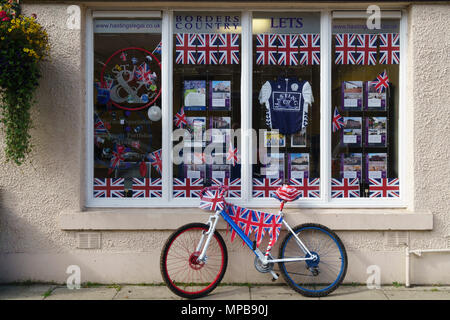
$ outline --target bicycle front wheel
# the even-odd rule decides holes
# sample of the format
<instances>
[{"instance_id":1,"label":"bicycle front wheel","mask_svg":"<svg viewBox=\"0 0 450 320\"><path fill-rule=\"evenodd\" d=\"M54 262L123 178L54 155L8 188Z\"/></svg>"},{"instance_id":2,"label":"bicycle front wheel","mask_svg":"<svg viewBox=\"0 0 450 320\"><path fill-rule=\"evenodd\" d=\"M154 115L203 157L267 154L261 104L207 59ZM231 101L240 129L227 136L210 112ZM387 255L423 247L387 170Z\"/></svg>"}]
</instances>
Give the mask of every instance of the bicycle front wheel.
<instances>
[{"instance_id":1,"label":"bicycle front wheel","mask_svg":"<svg viewBox=\"0 0 450 320\"><path fill-rule=\"evenodd\" d=\"M215 231L208 246L206 254L207 258L205 262L197 260L202 250L196 251L202 237L209 229L208 225L200 223L192 223L181 227L172 234L166 242L163 248L160 261L161 273L164 280L170 290L179 296L192 299L204 296L211 292L221 281L225 273L227 265L227 250L223 239L219 233Z\"/></svg>"},{"instance_id":2,"label":"bicycle front wheel","mask_svg":"<svg viewBox=\"0 0 450 320\"><path fill-rule=\"evenodd\" d=\"M323 225L317 224L303 224L292 229L312 255L318 256L315 260L309 260L293 262L279 262L280 270L284 278L290 287L304 296L315 297L326 296L337 288L341 283L346 275L347 265L347 256L345 248L338 236L332 231ZM292 233L288 233L281 244L279 254L279 259L301 257L308 258L310 254L305 254L300 247Z\"/></svg>"}]
</instances>

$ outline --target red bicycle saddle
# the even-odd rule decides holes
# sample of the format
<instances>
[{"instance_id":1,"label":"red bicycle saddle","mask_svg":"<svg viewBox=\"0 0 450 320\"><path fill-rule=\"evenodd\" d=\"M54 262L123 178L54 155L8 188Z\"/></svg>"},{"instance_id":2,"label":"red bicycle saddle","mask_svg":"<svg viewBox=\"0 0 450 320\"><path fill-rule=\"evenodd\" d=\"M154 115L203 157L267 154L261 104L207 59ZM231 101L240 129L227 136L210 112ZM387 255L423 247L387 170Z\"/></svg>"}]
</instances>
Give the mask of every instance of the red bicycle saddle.
<instances>
[{"instance_id":1,"label":"red bicycle saddle","mask_svg":"<svg viewBox=\"0 0 450 320\"><path fill-rule=\"evenodd\" d=\"M299 198L301 194L301 191L296 189L296 188L285 184L281 187L276 190L275 195L276 198L281 201L287 201L285 202L293 201Z\"/></svg>"}]
</instances>

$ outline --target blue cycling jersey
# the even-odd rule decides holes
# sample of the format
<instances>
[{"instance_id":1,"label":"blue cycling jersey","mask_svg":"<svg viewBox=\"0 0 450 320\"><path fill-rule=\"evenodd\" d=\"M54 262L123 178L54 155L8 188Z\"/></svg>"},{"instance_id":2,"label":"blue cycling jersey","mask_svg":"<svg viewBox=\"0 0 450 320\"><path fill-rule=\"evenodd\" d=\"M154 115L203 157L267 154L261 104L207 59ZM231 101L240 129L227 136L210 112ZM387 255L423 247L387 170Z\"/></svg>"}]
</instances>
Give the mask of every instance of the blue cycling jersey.
<instances>
[{"instance_id":1,"label":"blue cycling jersey","mask_svg":"<svg viewBox=\"0 0 450 320\"><path fill-rule=\"evenodd\" d=\"M259 97L260 103L266 105L266 124L272 129L278 129L281 134L292 134L300 131L308 125L308 107L313 101L312 91L309 82L303 80L301 81L295 78L285 78L281 77L276 80L271 80L266 82L261 89Z\"/></svg>"}]
</instances>

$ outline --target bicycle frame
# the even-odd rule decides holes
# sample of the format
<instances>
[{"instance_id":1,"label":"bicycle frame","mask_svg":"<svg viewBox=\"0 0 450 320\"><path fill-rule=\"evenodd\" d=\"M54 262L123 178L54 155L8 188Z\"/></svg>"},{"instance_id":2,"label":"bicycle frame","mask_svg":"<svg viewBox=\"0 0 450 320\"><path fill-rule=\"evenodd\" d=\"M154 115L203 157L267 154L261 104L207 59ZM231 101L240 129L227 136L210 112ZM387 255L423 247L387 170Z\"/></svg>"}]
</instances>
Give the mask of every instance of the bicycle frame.
<instances>
[{"instance_id":1,"label":"bicycle frame","mask_svg":"<svg viewBox=\"0 0 450 320\"><path fill-rule=\"evenodd\" d=\"M255 255L259 258L263 265L266 265L270 263L280 263L314 260L318 257L309 251L305 244L303 243L285 220L282 210L283 204L280 209L279 213L283 218L282 222L288 231L292 234L298 245L305 255L305 257L295 257L280 259L272 259L269 255L270 250L269 247L265 255L258 248L254 248L253 242L249 238L236 224L226 212L227 206L224 209L216 211L215 214L210 216L207 225L209 225L209 229L207 232L203 233L198 245L197 244L196 252L201 252L198 258L199 261L206 262L207 257L206 254L211 238L215 231L218 222L221 216L239 236ZM275 279L278 277L272 272L271 272ZM206 241L204 244L205 238L206 235Z\"/></svg>"}]
</instances>

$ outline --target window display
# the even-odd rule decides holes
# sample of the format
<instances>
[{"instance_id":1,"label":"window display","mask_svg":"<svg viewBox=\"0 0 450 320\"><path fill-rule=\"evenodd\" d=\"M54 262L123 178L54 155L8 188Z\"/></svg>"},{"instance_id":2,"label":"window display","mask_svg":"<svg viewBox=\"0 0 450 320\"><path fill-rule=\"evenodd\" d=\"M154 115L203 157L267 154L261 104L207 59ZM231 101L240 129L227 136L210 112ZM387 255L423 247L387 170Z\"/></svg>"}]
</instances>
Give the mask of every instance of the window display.
<instances>
[{"instance_id":1,"label":"window display","mask_svg":"<svg viewBox=\"0 0 450 320\"><path fill-rule=\"evenodd\" d=\"M398 125L398 108L399 94L398 90L399 76L400 43L399 36L399 20L382 20L380 29L368 30L364 24L364 20L352 19L334 19L333 24L333 47L335 55L332 74L333 86L333 92L332 99L334 110L332 122L332 189L339 184L348 186L352 182L352 188L359 187L359 192L339 193L338 198L373 197L375 193L377 197L399 197L398 189L394 192L373 192L373 185L381 186L389 179L397 179L391 188L398 188L397 135ZM344 181L346 179L358 179L358 184L355 180Z\"/></svg>"},{"instance_id":2,"label":"window display","mask_svg":"<svg viewBox=\"0 0 450 320\"><path fill-rule=\"evenodd\" d=\"M254 144L259 146L256 160L253 166L253 197L269 197L275 185L294 182L296 188L307 188L311 185L315 192L305 191L301 197L320 197L319 165L320 157L320 13L253 13L253 90L254 94L252 114L253 129L260 134Z\"/></svg>"},{"instance_id":3,"label":"window display","mask_svg":"<svg viewBox=\"0 0 450 320\"><path fill-rule=\"evenodd\" d=\"M182 140L175 140L172 144L181 146L180 156L183 160L181 164L174 164L173 169L174 184L173 189L173 197L198 197L197 187L223 183L232 184L233 188L229 193L229 197L240 197L240 186L239 141L235 133L240 127L240 14L223 12L219 14L203 13L174 13L174 49L173 98L174 130L183 129ZM234 21L225 28L215 28L217 24L210 21ZM195 192L179 191L188 184Z\"/></svg>"},{"instance_id":4,"label":"window display","mask_svg":"<svg viewBox=\"0 0 450 320\"><path fill-rule=\"evenodd\" d=\"M161 20L141 20L143 28L127 28L126 20L94 20L94 115L94 169L93 198L160 198L162 194L161 171L162 166L161 155L161 76L160 50L161 36ZM108 28L114 26L113 30Z\"/></svg>"}]
</instances>

